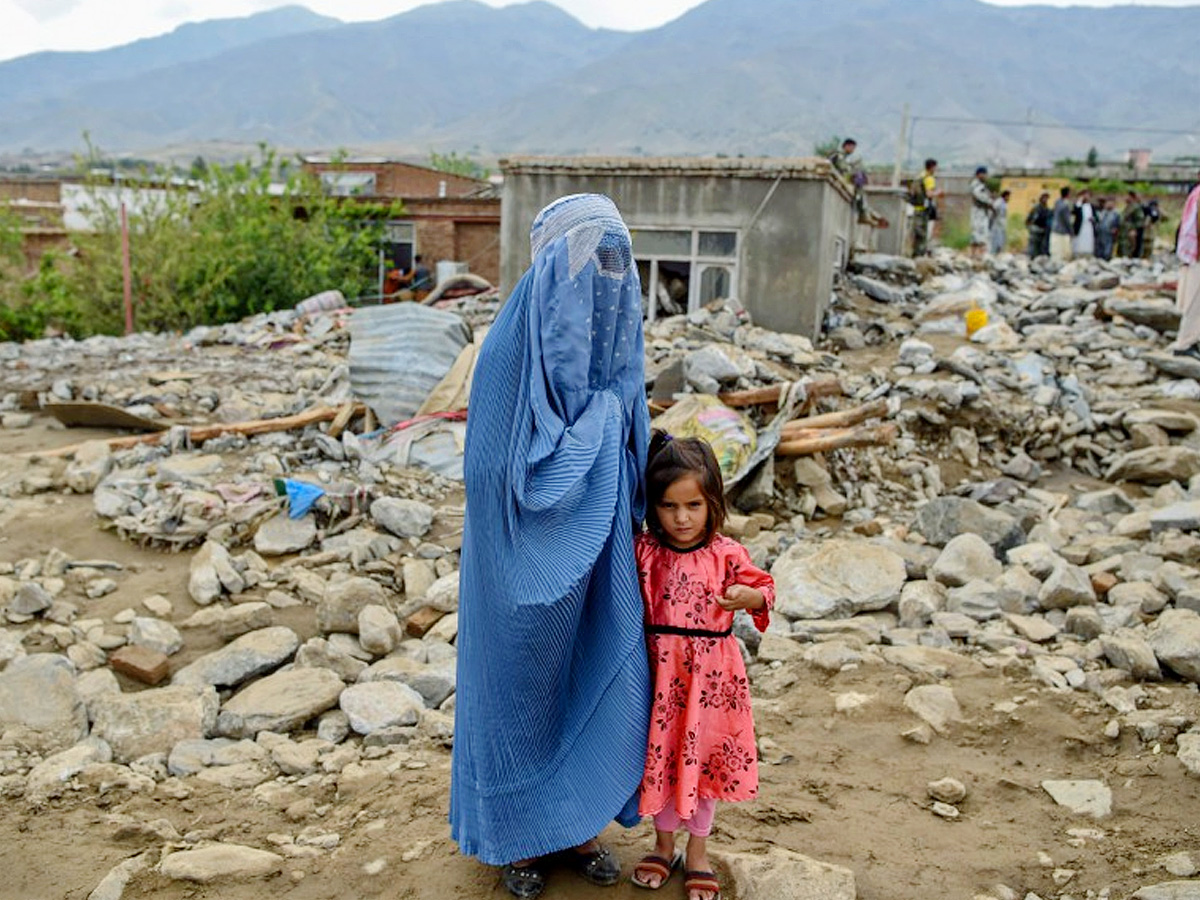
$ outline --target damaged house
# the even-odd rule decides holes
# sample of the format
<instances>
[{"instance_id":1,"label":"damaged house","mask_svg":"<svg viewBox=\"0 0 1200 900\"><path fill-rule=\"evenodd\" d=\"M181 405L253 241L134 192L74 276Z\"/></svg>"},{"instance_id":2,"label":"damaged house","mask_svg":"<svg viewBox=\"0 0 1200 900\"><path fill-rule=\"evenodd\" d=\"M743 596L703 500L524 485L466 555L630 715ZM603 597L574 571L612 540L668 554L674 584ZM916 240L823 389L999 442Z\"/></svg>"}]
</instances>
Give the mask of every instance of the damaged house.
<instances>
[{"instance_id":1,"label":"damaged house","mask_svg":"<svg viewBox=\"0 0 1200 900\"><path fill-rule=\"evenodd\" d=\"M694 310L716 299L734 297L743 303L757 324L773 330L816 336L838 272L846 265L856 228L852 189L825 160L816 158L572 158L520 157L500 161L504 175L501 235L501 293L510 291L530 260L528 228L538 210L557 197L578 192L600 192L613 198L631 230L648 319Z\"/></svg>"}]
</instances>

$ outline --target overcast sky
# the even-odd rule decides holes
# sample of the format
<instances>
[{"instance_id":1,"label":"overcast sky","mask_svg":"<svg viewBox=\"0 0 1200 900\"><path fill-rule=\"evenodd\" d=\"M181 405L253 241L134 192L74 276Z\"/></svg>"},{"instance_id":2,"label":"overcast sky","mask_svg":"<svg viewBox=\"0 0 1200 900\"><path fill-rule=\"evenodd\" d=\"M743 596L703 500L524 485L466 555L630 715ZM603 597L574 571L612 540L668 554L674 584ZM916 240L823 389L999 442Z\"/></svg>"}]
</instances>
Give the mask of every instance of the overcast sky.
<instances>
[{"instance_id":1,"label":"overcast sky","mask_svg":"<svg viewBox=\"0 0 1200 900\"><path fill-rule=\"evenodd\" d=\"M0 0L0 60L43 50L92 50L115 46L141 38L164 33L185 22L244 15L286 4L287 0ZM589 26L637 31L661 25L699 4L701 0L552 0ZM381 19L423 4L423 0L292 0L315 11L347 21ZM1042 4L1116 6L1119 0L1040 0ZM1138 5L1180 6L1199 5L1198 0L1158 0L1153 4L1139 1ZM1021 5L1025 0L990 0L1001 5ZM515 0L484 0L494 6L508 5Z\"/></svg>"}]
</instances>

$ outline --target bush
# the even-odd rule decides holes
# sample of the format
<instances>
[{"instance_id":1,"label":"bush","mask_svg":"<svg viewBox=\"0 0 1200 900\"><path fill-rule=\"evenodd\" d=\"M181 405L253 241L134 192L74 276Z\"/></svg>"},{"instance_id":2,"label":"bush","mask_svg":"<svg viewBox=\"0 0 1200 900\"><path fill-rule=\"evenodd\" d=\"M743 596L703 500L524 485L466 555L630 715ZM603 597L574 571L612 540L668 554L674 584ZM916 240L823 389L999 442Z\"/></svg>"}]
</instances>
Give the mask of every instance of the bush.
<instances>
[{"instance_id":1,"label":"bush","mask_svg":"<svg viewBox=\"0 0 1200 900\"><path fill-rule=\"evenodd\" d=\"M146 205L129 215L135 325L140 330L171 330L238 320L252 314L294 306L300 299L336 287L352 298L374 288L383 223L400 208L345 202L324 195L316 180L292 173L280 189L272 189L272 175L277 169L274 153L264 149L261 161L222 167L208 165L191 187L166 190L161 203ZM22 280L20 290L4 289L3 327L14 336L32 336L51 324L77 335L123 332L124 310L119 206L102 198L99 185L92 185L96 232L75 234L76 257L47 256L36 274Z\"/></svg>"}]
</instances>

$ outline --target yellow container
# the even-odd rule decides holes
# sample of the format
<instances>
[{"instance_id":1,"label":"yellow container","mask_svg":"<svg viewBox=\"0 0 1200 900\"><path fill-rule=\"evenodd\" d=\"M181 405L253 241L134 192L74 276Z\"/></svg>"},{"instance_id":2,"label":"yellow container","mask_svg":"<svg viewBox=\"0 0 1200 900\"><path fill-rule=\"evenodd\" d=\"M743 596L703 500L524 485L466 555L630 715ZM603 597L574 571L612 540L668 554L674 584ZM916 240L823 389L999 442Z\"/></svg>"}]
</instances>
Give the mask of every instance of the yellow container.
<instances>
[{"instance_id":1,"label":"yellow container","mask_svg":"<svg viewBox=\"0 0 1200 900\"><path fill-rule=\"evenodd\" d=\"M988 315L985 309L974 308L965 312L965 318L966 330L968 337L972 335L984 327L988 324Z\"/></svg>"}]
</instances>

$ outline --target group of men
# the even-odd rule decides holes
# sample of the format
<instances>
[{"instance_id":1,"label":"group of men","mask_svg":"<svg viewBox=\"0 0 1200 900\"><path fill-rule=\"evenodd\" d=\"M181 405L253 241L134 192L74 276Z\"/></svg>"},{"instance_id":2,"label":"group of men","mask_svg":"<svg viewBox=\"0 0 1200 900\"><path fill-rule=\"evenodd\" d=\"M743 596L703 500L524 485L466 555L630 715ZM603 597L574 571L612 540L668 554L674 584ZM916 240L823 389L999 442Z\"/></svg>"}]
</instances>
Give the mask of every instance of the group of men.
<instances>
[{"instance_id":1,"label":"group of men","mask_svg":"<svg viewBox=\"0 0 1200 900\"><path fill-rule=\"evenodd\" d=\"M1063 187L1053 209L1049 205L1049 193L1044 191L1026 217L1028 236L1027 254L1031 257L1048 256L1055 261L1064 261L1077 257L1093 256L1107 260L1116 256L1137 258L1149 256L1153 241L1153 228L1161 217L1156 199L1144 204L1136 191L1128 191L1123 209L1118 210L1114 198L1100 198L1093 203L1090 191L1084 188L1073 201L1070 187Z\"/></svg>"}]
</instances>

